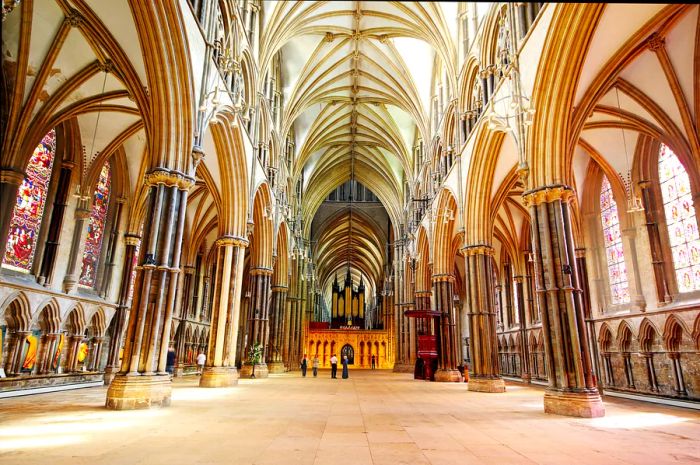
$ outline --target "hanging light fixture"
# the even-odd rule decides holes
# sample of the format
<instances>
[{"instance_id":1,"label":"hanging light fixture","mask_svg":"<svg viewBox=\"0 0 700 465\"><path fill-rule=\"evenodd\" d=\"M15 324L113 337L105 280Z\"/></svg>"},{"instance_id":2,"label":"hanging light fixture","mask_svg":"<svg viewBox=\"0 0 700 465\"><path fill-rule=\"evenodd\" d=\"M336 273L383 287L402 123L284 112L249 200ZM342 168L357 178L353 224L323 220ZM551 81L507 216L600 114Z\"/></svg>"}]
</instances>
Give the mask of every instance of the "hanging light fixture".
<instances>
[{"instance_id":1,"label":"hanging light fixture","mask_svg":"<svg viewBox=\"0 0 700 465\"><path fill-rule=\"evenodd\" d=\"M624 126L621 124L621 133L625 155L625 159L627 171L623 177L622 175L626 195L627 211L629 213L639 212L644 210L641 199L637 196L632 183L631 167L630 166ZM619 91L617 86L615 86L615 91L618 110L618 114L621 115L621 108L619 96ZM621 123L622 121L622 117L618 116Z\"/></svg>"}]
</instances>

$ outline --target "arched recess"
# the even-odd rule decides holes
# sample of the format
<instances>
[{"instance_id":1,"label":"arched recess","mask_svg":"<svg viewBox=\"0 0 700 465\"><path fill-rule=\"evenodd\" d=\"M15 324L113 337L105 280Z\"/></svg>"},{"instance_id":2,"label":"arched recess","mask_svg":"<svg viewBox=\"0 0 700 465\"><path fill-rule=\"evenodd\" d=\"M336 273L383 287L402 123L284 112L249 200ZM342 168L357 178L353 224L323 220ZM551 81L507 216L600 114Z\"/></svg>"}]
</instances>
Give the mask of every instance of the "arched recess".
<instances>
[{"instance_id":1,"label":"arched recess","mask_svg":"<svg viewBox=\"0 0 700 465\"><path fill-rule=\"evenodd\" d=\"M245 237L249 198L249 177L242 134L234 113L227 111L222 111L213 118L209 127L213 136L220 179L220 191L222 206L218 219L220 235L232 235L240 237ZM206 157L204 162L206 166Z\"/></svg>"},{"instance_id":2,"label":"arched recess","mask_svg":"<svg viewBox=\"0 0 700 465\"><path fill-rule=\"evenodd\" d=\"M272 197L268 183L262 183L256 192L253 204L253 211L254 231L253 238L250 249L251 251L251 266L257 268L261 268L272 269L273 244Z\"/></svg>"},{"instance_id":3,"label":"arched recess","mask_svg":"<svg viewBox=\"0 0 700 465\"><path fill-rule=\"evenodd\" d=\"M455 222L457 218L457 201L454 195L449 189L445 188L438 193L437 202L437 211L434 212L433 217L435 221L434 227L433 264L433 274L437 275L452 274L454 270L454 263L455 255L452 250L453 240L455 233Z\"/></svg>"},{"instance_id":4,"label":"arched recess","mask_svg":"<svg viewBox=\"0 0 700 465\"><path fill-rule=\"evenodd\" d=\"M467 187L464 198L464 220L467 245L490 244L491 232L492 227L490 219L491 215L491 195L495 171L499 160L498 154L500 153L502 144L505 137L505 132L489 130L487 125L481 125L475 135L475 141L473 153L468 168L466 182Z\"/></svg>"},{"instance_id":5,"label":"arched recess","mask_svg":"<svg viewBox=\"0 0 700 465\"><path fill-rule=\"evenodd\" d=\"M430 254L430 250L428 237L425 228L421 225L418 229L417 233L416 252L416 260L415 273L414 277L415 281L415 292L431 292L432 288L432 284L431 280L432 276L432 262Z\"/></svg>"},{"instance_id":6,"label":"arched recess","mask_svg":"<svg viewBox=\"0 0 700 465\"><path fill-rule=\"evenodd\" d=\"M273 286L288 286L289 260L289 234L286 222L281 222L278 230L276 242L276 257L274 267L272 283Z\"/></svg>"},{"instance_id":7,"label":"arched recess","mask_svg":"<svg viewBox=\"0 0 700 465\"><path fill-rule=\"evenodd\" d=\"M605 4L557 4L555 9L540 61L547 64L538 68L531 100L537 109L534 115L526 150L529 168L528 189L554 184L569 184L570 180L566 177L569 167L564 165L568 152L574 148L569 144L571 128L570 119L561 117L570 113L581 71L596 25L605 8Z\"/></svg>"}]
</instances>

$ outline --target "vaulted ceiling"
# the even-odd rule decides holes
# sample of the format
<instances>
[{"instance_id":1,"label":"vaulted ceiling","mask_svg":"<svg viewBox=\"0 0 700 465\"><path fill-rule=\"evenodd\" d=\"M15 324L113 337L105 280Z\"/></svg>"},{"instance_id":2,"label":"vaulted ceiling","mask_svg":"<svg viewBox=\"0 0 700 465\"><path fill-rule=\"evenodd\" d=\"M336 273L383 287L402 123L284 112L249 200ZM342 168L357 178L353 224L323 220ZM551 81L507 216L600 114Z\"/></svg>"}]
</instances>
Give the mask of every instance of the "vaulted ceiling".
<instances>
[{"instance_id":1,"label":"vaulted ceiling","mask_svg":"<svg viewBox=\"0 0 700 465\"><path fill-rule=\"evenodd\" d=\"M266 2L264 26L260 44L261 69L265 69L276 53L280 52L284 85L283 94L285 105L281 136L294 132L296 143L292 176L303 174L305 182L305 218L309 223L323 198L334 188L349 178L353 162L357 179L374 190L395 221L400 217L403 200L402 186L413 171L412 148L418 139L429 140L429 117L433 64L437 58L447 67L449 76L456 76L456 7L448 3L408 2L323 1L319 2Z\"/></svg>"}]
</instances>

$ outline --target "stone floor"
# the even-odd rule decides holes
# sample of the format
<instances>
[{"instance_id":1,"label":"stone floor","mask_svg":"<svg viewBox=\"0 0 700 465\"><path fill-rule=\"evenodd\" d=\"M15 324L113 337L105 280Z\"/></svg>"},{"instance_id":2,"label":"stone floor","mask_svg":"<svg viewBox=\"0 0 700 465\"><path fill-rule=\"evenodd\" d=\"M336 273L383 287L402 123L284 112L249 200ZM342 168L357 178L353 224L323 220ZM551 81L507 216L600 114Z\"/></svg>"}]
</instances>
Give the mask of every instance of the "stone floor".
<instances>
[{"instance_id":1,"label":"stone floor","mask_svg":"<svg viewBox=\"0 0 700 465\"><path fill-rule=\"evenodd\" d=\"M195 378L175 381L171 408L137 411L108 411L103 408L106 388L94 388L0 400L0 464L34 465L179 464L414 464L545 464L568 465L612 464L700 464L700 412L618 399L606 399L607 417L590 420L545 415L542 410L543 389L510 384L505 395L468 392L465 384L428 383L414 380L408 375L377 371L351 372L351 379L330 380L328 372L321 372L317 379L296 374L275 375L263 380L242 380L237 388L199 389Z\"/></svg>"}]
</instances>

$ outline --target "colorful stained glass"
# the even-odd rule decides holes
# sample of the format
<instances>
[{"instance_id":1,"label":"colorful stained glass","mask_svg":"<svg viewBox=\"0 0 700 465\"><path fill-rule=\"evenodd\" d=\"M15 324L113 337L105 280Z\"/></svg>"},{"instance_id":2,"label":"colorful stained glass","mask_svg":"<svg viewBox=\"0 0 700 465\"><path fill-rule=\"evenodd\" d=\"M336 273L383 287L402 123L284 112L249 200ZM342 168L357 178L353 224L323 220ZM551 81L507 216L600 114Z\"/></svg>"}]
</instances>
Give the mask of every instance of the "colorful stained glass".
<instances>
[{"instance_id":1,"label":"colorful stained glass","mask_svg":"<svg viewBox=\"0 0 700 465\"><path fill-rule=\"evenodd\" d=\"M608 179L604 175L601 189L600 200L601 218L608 271L612 302L614 304L622 304L630 302L629 288L624 257L624 252L622 242L617 205L614 199L612 189Z\"/></svg>"},{"instance_id":2,"label":"colorful stained glass","mask_svg":"<svg viewBox=\"0 0 700 465\"><path fill-rule=\"evenodd\" d=\"M33 262L36 242L40 227L55 154L56 136L52 129L42 140L34 151L26 170L26 176L19 188L10 225L6 251L2 263L5 267L24 272L30 272Z\"/></svg>"},{"instance_id":3,"label":"colorful stained glass","mask_svg":"<svg viewBox=\"0 0 700 465\"><path fill-rule=\"evenodd\" d=\"M89 222L80 278L79 283L84 286L93 287L95 283L98 262L101 250L109 202L109 198L111 181L111 172L109 162L106 162L102 168L100 174L94 194L93 203Z\"/></svg>"},{"instance_id":4,"label":"colorful stained glass","mask_svg":"<svg viewBox=\"0 0 700 465\"><path fill-rule=\"evenodd\" d=\"M670 148L662 144L659 155L659 177L669 238L678 287L680 293L700 290L700 238L698 234L698 225L692 198L688 174L680 161Z\"/></svg>"}]
</instances>

